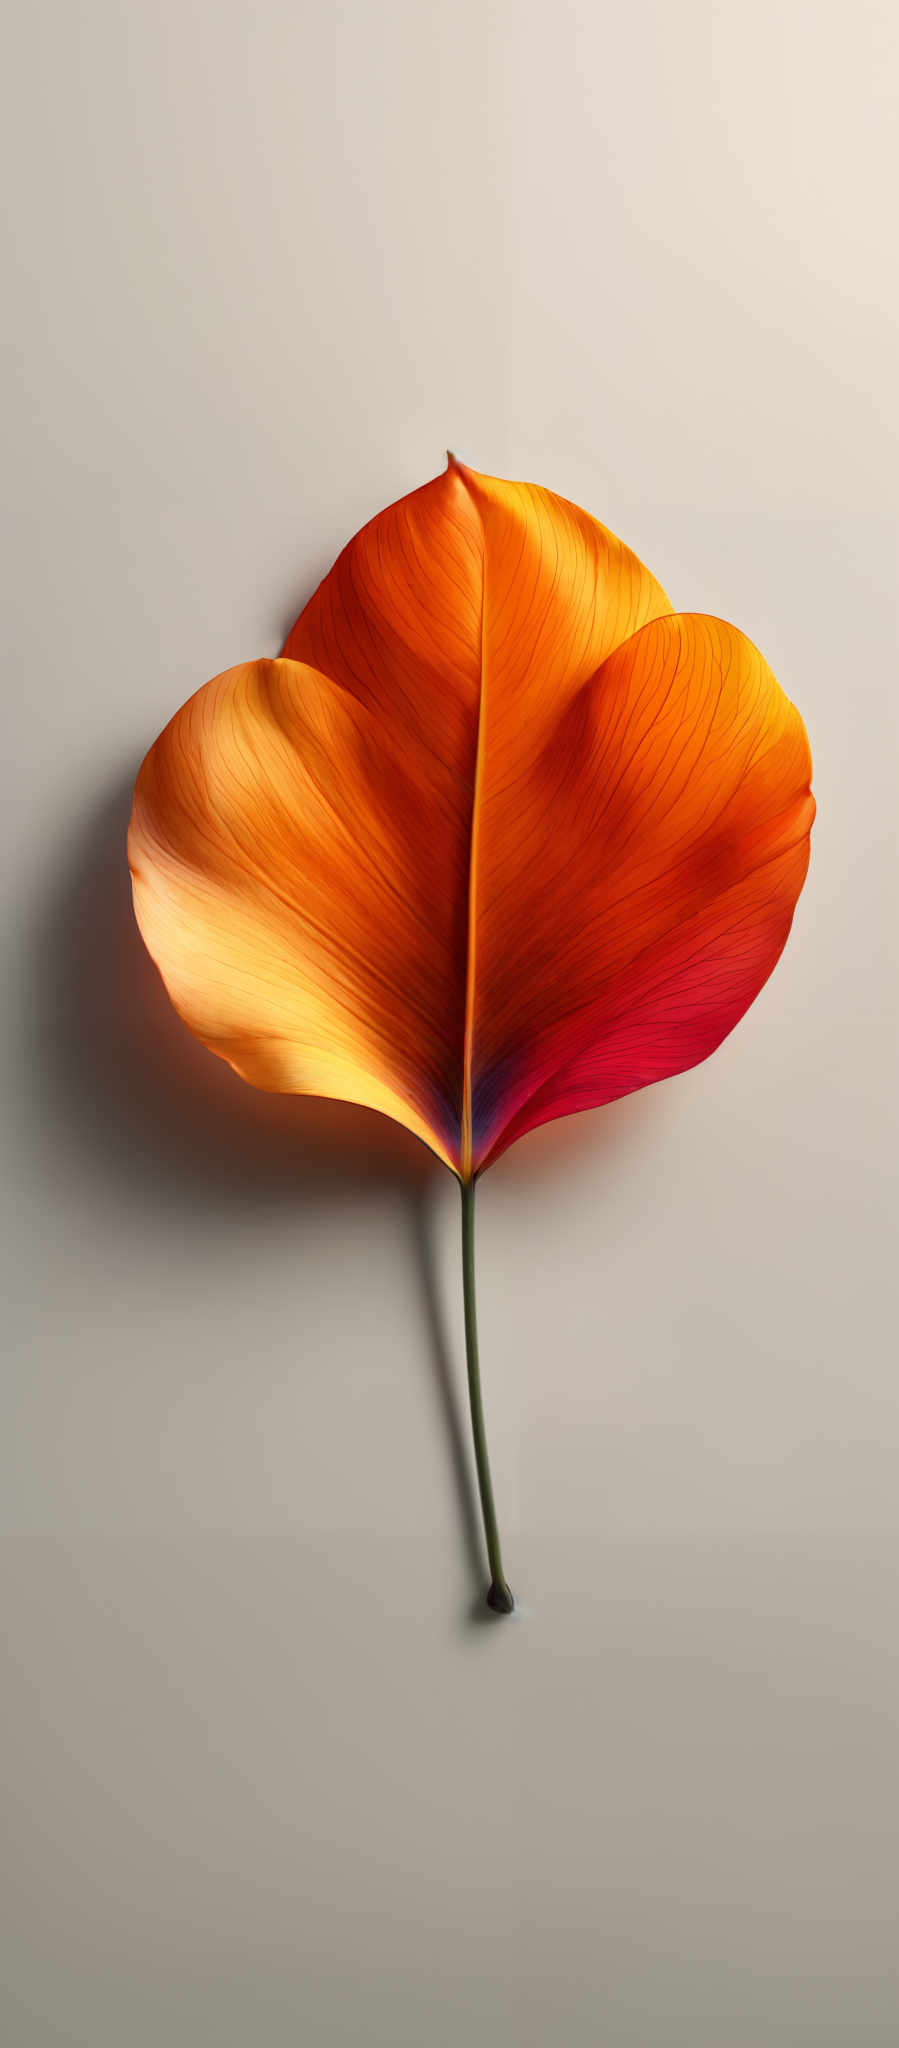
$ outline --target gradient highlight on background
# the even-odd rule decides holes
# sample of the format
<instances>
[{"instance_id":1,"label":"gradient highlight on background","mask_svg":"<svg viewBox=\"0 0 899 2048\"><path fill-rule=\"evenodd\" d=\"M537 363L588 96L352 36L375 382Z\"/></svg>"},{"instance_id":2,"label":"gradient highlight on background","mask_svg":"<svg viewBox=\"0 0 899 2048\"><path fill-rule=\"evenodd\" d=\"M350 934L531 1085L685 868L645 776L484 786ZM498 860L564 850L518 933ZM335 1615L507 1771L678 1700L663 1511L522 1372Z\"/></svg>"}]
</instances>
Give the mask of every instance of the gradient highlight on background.
<instances>
[{"instance_id":1,"label":"gradient highlight on background","mask_svg":"<svg viewBox=\"0 0 899 2048\"><path fill-rule=\"evenodd\" d=\"M3 806L4 1347L0 1389L0 1601L4 1636L1 2033L16 2048L418 2048L442 2035L457 2048L895 2048L899 1487L895 1244L896 504L895 7L883 3L631 4L284 5L281 0L95 0L10 16L4 276L11 315ZM821 812L792 942L740 1027L704 1067L512 1146L479 1190L481 1348L497 1497L531 1615L522 1625L467 1626L481 1583L466 1547L442 1366L464 1399L456 1189L412 1139L384 1118L254 1091L194 1041L174 1013L134 926L123 846L139 759L199 680L278 649L350 534L441 467L446 445L496 475L534 477L602 515L689 611L736 620L804 712Z\"/></svg>"}]
</instances>

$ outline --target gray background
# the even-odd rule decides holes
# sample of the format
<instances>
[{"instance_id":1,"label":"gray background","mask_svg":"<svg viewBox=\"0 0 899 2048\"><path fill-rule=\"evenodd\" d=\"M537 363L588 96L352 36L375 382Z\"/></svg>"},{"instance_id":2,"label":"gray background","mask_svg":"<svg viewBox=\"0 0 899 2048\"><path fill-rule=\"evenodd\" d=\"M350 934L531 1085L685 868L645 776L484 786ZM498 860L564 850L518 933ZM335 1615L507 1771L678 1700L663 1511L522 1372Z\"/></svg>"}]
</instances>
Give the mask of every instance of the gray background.
<instances>
[{"instance_id":1,"label":"gray background","mask_svg":"<svg viewBox=\"0 0 899 2048\"><path fill-rule=\"evenodd\" d=\"M4 194L10 215L9 581L3 862L8 1145L3 1452L5 2038L12 2048L294 2048L298 2044L571 2044L571 2048L867 2048L899 2038L896 1869L899 1846L899 1414L893 1325L895 1108L895 52L888 4L474 4L56 2L11 10ZM190 1041L169 1011L130 924L122 839L137 761L171 711L210 673L276 647L298 605L364 518L441 468L447 443L479 468L541 481L589 507L636 547L681 606L730 616L760 644L809 724L820 808L810 877L786 955L752 1012L708 1065L619 1106L533 1135L494 1170L480 1192L482 1330L489 1421L510 1576L528 1612L508 1625L473 1618L481 1571L464 1425L456 1186L416 1145L371 1115L256 1096Z\"/></svg>"}]
</instances>

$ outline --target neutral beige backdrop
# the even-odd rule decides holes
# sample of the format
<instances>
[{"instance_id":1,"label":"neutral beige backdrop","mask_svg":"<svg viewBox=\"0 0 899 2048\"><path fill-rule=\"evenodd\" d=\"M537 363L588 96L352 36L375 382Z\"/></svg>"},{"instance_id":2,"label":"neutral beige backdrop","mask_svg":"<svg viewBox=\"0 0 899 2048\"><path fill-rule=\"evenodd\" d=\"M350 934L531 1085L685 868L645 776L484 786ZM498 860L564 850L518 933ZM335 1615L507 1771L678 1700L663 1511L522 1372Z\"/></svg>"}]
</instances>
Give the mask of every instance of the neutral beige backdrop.
<instances>
[{"instance_id":1,"label":"neutral beige backdrop","mask_svg":"<svg viewBox=\"0 0 899 2048\"><path fill-rule=\"evenodd\" d=\"M895 1348L896 396L894 9L883 0L605 5L253 0L59 0L9 10L5 282L10 297L4 915L9 1156L3 1443L5 2038L12 2048L457 2048L893 2048L899 2034L899 1390ZM683 607L724 614L757 640L808 720L820 808L810 877L786 956L740 1029L705 1067L616 1107L529 1138L488 1177L480 1197L483 1348L489 1421L510 1576L528 1612L508 1625L474 1618L482 1572L465 1427L455 1184L373 1117L258 1098L191 1042L168 1010L130 924L122 838L136 763L174 707L212 672L267 651L357 525L440 468L447 443L481 469L546 482L622 532Z\"/></svg>"}]
</instances>

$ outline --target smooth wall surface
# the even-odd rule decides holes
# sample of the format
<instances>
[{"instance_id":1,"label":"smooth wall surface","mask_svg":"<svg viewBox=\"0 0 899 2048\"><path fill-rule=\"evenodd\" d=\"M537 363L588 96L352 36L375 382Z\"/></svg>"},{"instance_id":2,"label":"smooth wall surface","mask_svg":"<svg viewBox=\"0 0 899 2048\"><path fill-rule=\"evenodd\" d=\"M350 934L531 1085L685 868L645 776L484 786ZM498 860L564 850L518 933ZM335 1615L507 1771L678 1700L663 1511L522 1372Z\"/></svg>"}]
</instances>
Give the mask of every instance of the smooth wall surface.
<instances>
[{"instance_id":1,"label":"smooth wall surface","mask_svg":"<svg viewBox=\"0 0 899 2048\"><path fill-rule=\"evenodd\" d=\"M896 25L887 0L607 5L253 0L54 1L9 9L4 188L9 222L3 924L7 1118L2 1460L4 2039L13 2048L420 2048L892 2048L899 2036L896 1876L899 1833L899 1378L896 1367ZM299 604L364 518L441 468L447 444L479 468L540 481L590 508L643 555L681 607L728 616L759 643L809 725L819 806L810 876L785 957L744 1023L706 1066L630 1101L526 1139L480 1191L481 1329L489 1426L510 1577L528 1611L510 1624L476 1618L482 1568L466 1431L456 1188L412 1141L358 1112L256 1097L191 1041L170 1012L131 925L122 838L138 759L176 705L213 672L276 647Z\"/></svg>"}]
</instances>

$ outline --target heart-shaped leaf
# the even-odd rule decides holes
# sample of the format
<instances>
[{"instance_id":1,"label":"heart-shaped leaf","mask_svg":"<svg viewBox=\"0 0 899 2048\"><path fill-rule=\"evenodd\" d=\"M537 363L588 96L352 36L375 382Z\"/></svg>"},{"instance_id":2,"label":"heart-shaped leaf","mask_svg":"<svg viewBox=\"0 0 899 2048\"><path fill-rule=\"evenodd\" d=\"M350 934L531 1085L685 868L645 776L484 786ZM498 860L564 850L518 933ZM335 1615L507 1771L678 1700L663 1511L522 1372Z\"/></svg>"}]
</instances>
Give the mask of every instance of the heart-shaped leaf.
<instances>
[{"instance_id":1,"label":"heart-shaped leaf","mask_svg":"<svg viewBox=\"0 0 899 2048\"><path fill-rule=\"evenodd\" d=\"M514 1141L539 1123L614 1099L702 1061L734 1027L771 972L785 943L807 866L812 816L809 749L801 719L751 642L720 619L674 613L660 585L624 545L584 512L543 489L477 475L450 458L447 472L379 514L351 541L292 629L281 659L248 662L210 681L176 714L141 765L128 843L137 922L177 1009L195 1035L259 1088L344 1098L382 1111L413 1130L459 1176L464 1189Z\"/></svg>"}]
</instances>

